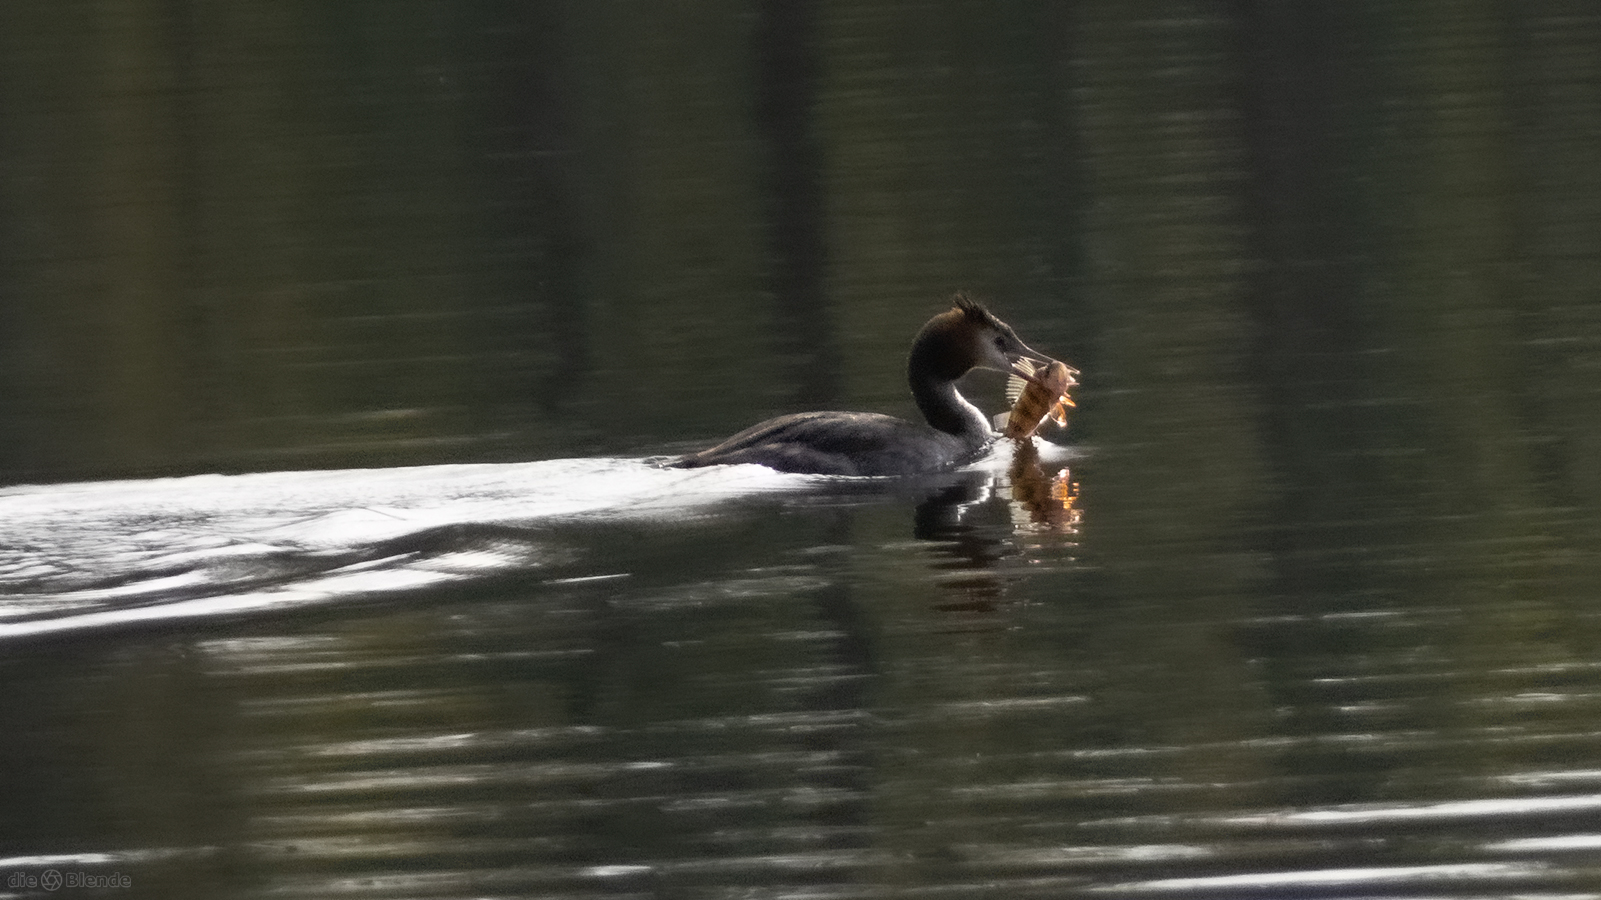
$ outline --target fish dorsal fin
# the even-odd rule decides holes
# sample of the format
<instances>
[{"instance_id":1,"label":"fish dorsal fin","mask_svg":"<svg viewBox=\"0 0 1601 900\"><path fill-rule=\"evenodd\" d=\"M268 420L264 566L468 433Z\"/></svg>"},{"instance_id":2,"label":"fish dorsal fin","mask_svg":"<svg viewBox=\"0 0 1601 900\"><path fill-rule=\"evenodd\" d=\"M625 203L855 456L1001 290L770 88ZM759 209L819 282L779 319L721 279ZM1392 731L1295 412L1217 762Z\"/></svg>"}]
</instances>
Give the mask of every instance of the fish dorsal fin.
<instances>
[{"instance_id":1,"label":"fish dorsal fin","mask_svg":"<svg viewBox=\"0 0 1601 900\"><path fill-rule=\"evenodd\" d=\"M1008 404L1015 404L1027 385L1027 382L1019 376L1013 374L1008 376L1005 388L1005 398Z\"/></svg>"},{"instance_id":2,"label":"fish dorsal fin","mask_svg":"<svg viewBox=\"0 0 1601 900\"><path fill-rule=\"evenodd\" d=\"M1016 374L1009 374L1005 389L1005 398L1008 403L1015 405L1028 383L1025 379ZM1028 360L1019 360L1019 364L1029 369L1031 375L1037 374L1039 370Z\"/></svg>"}]
</instances>

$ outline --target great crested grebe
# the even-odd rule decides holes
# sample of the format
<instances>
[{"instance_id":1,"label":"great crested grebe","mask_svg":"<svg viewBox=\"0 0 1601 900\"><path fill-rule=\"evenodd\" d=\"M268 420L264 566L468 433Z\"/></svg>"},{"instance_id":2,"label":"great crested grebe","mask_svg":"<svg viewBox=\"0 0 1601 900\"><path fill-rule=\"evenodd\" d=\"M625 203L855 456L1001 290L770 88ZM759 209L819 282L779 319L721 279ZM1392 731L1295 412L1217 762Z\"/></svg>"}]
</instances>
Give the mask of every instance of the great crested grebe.
<instances>
[{"instance_id":1,"label":"great crested grebe","mask_svg":"<svg viewBox=\"0 0 1601 900\"><path fill-rule=\"evenodd\" d=\"M973 458L998 438L986 416L958 393L954 382L973 368L986 368L1026 377L1047 361L1025 344L1011 328L978 303L958 293L953 308L930 319L917 334L908 358L907 373L912 395L927 424L918 424L884 414L828 411L793 414L767 420L738 433L718 445L672 462L673 466L687 468L727 464L755 463L785 472L863 476L900 476L938 471Z\"/></svg>"}]
</instances>

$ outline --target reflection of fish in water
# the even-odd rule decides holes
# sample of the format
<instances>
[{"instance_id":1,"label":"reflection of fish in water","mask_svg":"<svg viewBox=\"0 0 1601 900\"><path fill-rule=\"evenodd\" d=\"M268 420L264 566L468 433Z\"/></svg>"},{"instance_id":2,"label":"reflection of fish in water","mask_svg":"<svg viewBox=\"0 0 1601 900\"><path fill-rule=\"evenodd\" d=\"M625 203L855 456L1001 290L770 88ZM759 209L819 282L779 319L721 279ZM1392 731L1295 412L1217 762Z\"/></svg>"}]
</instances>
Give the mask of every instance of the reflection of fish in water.
<instances>
[{"instance_id":1,"label":"reflection of fish in water","mask_svg":"<svg viewBox=\"0 0 1601 900\"><path fill-rule=\"evenodd\" d=\"M1059 427L1067 425L1067 409L1076 406L1068 392L1077 383L1073 376L1078 372L1059 361L1052 360L1047 367L1034 367L1027 380L1015 375L1008 380L1007 396L1014 404L1003 431L1006 437L1021 441L1034 434L1046 418L1051 418Z\"/></svg>"},{"instance_id":2,"label":"reflection of fish in water","mask_svg":"<svg viewBox=\"0 0 1601 900\"><path fill-rule=\"evenodd\" d=\"M1082 524L1082 511L1078 508L1079 488L1067 467L1048 475L1041 465L1038 450L1033 442L1021 441L1014 448L1012 463L1008 471L1012 489L1012 497L1022 512L1026 513L1030 523L1045 530L1063 533L1076 533Z\"/></svg>"}]
</instances>

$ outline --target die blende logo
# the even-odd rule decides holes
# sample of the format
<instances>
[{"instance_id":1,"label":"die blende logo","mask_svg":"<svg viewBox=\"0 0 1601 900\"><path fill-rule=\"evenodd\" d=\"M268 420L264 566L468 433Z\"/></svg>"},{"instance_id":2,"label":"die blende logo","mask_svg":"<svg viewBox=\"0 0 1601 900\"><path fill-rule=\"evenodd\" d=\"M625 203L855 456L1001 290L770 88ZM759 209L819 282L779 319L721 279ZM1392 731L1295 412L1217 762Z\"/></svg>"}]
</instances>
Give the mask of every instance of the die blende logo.
<instances>
[{"instance_id":1,"label":"die blende logo","mask_svg":"<svg viewBox=\"0 0 1601 900\"><path fill-rule=\"evenodd\" d=\"M91 888L129 888L133 885L131 877L121 873L92 873L73 870L63 871L52 868L38 873L26 872L13 872L6 877L4 883L8 889L41 889L52 892L64 888L72 889Z\"/></svg>"}]
</instances>

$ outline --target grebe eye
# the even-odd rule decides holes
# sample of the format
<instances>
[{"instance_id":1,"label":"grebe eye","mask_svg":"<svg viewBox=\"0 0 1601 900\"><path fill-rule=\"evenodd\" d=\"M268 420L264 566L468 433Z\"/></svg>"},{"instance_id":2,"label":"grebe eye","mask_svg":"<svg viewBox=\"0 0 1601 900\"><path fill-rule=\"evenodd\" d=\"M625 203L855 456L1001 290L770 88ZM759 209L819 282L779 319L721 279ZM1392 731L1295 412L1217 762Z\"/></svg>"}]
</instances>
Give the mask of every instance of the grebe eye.
<instances>
[{"instance_id":1,"label":"grebe eye","mask_svg":"<svg viewBox=\"0 0 1601 900\"><path fill-rule=\"evenodd\" d=\"M1006 343L1004 336L997 336L994 340L994 344L997 349L1005 353Z\"/></svg>"}]
</instances>

